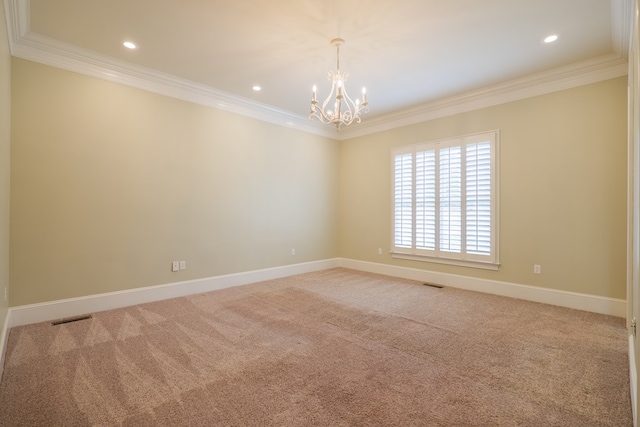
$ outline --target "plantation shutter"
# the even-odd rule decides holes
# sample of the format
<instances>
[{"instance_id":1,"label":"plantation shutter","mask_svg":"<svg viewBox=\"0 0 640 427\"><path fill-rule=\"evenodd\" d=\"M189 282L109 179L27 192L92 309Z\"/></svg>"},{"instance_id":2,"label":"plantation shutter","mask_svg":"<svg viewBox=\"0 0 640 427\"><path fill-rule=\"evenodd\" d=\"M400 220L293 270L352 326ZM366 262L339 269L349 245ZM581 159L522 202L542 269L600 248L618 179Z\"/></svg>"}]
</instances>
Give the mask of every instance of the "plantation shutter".
<instances>
[{"instance_id":1,"label":"plantation shutter","mask_svg":"<svg viewBox=\"0 0 640 427\"><path fill-rule=\"evenodd\" d=\"M415 197L416 203L416 246L418 249L435 250L436 246L436 173L435 168L436 154L435 150L416 152L416 193Z\"/></svg>"},{"instance_id":2,"label":"plantation shutter","mask_svg":"<svg viewBox=\"0 0 640 427\"><path fill-rule=\"evenodd\" d=\"M491 188L491 142L483 142L467 145L466 168L466 248L468 253L483 255L491 255L491 203L492 199Z\"/></svg>"},{"instance_id":3,"label":"plantation shutter","mask_svg":"<svg viewBox=\"0 0 640 427\"><path fill-rule=\"evenodd\" d=\"M441 262L475 266L497 269L497 191L496 147L497 131L395 149L392 154L393 180L393 256L428 260L437 259ZM455 260L466 262L461 264Z\"/></svg>"},{"instance_id":4,"label":"plantation shutter","mask_svg":"<svg viewBox=\"0 0 640 427\"><path fill-rule=\"evenodd\" d=\"M394 196L394 245L397 247L411 248L413 245L413 157L412 152L395 156L394 168L395 172L394 183L395 181Z\"/></svg>"},{"instance_id":5,"label":"plantation shutter","mask_svg":"<svg viewBox=\"0 0 640 427\"><path fill-rule=\"evenodd\" d=\"M439 188L440 198L439 204L440 208L439 216L440 222L440 241L439 250L447 252L461 252L462 242L462 212L461 208L462 198L462 181L461 146L453 146L455 147L444 148L440 150L439 174L440 178Z\"/></svg>"}]
</instances>

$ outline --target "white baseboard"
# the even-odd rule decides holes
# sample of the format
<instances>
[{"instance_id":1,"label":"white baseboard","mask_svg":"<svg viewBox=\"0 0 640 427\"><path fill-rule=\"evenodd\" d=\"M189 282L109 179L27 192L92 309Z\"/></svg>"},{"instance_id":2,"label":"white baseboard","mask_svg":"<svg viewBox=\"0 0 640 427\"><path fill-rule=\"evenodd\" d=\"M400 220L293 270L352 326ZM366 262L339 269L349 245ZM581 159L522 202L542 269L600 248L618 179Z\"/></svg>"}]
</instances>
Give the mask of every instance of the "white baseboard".
<instances>
[{"instance_id":1,"label":"white baseboard","mask_svg":"<svg viewBox=\"0 0 640 427\"><path fill-rule=\"evenodd\" d=\"M114 292L15 307L9 309L5 329L18 326L118 308L166 299L206 292L331 268L340 267L421 281L430 282L463 289L494 294L621 317L626 317L626 300L616 299L509 283L389 265L342 258L297 264L239 273Z\"/></svg>"},{"instance_id":2,"label":"white baseboard","mask_svg":"<svg viewBox=\"0 0 640 427\"><path fill-rule=\"evenodd\" d=\"M4 359L9 330L11 327L42 322L178 297L200 293L338 267L439 284L469 290L488 293L604 314L625 318L627 308L624 300L582 294L449 274L342 258L337 258L213 277L134 289L9 308L0 335L0 380ZM632 373L631 393L634 400L637 392L637 380L635 368L635 355L632 350L630 341L630 358ZM633 400L634 421L637 409Z\"/></svg>"},{"instance_id":3,"label":"white baseboard","mask_svg":"<svg viewBox=\"0 0 640 427\"><path fill-rule=\"evenodd\" d=\"M0 331L0 382L1 382L3 374L4 363L5 359L5 352L7 345L8 341L8 337L10 325L9 326L10 316L10 312L7 310L3 324L2 328Z\"/></svg>"},{"instance_id":4,"label":"white baseboard","mask_svg":"<svg viewBox=\"0 0 640 427\"><path fill-rule=\"evenodd\" d=\"M463 289L494 294L621 317L626 316L626 300L609 298L489 280L389 265L342 258L338 258L252 271L135 289L14 307L9 309L0 339L6 340L7 332L10 327L18 326L118 308L166 299L206 292L331 268L340 267L421 281L430 282ZM0 341L0 358L4 355L4 341Z\"/></svg>"},{"instance_id":5,"label":"white baseboard","mask_svg":"<svg viewBox=\"0 0 640 427\"><path fill-rule=\"evenodd\" d=\"M226 275L127 290L48 302L14 307L9 309L8 327L18 326L42 322L140 304L201 293L268 280L321 270L338 267L340 262L336 259L325 260L284 266Z\"/></svg>"},{"instance_id":6,"label":"white baseboard","mask_svg":"<svg viewBox=\"0 0 640 427\"><path fill-rule=\"evenodd\" d=\"M548 304L625 318L627 311L626 300L584 294L497 281L409 268L342 258L339 263L341 267L362 271L427 282L468 290L481 292Z\"/></svg>"},{"instance_id":7,"label":"white baseboard","mask_svg":"<svg viewBox=\"0 0 640 427\"><path fill-rule=\"evenodd\" d=\"M636 358L634 340L633 336L629 334L629 358L630 380L630 387L631 401L633 420L633 425L637 427L639 425L638 414L637 400L638 386L638 381L636 365Z\"/></svg>"}]
</instances>

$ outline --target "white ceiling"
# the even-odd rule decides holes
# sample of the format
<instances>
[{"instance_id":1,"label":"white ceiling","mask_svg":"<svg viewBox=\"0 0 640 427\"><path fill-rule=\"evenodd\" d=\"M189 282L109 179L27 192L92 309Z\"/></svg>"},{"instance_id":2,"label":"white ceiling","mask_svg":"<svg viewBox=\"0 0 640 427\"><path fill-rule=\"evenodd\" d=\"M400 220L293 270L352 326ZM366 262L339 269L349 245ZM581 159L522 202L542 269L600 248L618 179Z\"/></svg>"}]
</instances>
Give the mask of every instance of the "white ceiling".
<instances>
[{"instance_id":1,"label":"white ceiling","mask_svg":"<svg viewBox=\"0 0 640 427\"><path fill-rule=\"evenodd\" d=\"M157 1L153 0L5 0L12 55L243 113L264 119L305 127L312 85L317 83L321 100L328 91L327 71L335 68L335 51L329 40L340 36L347 41L341 50L341 69L350 73L347 89L354 95L366 85L370 109L362 123L389 127L396 120L480 98L530 88L542 84L552 91L551 81L572 80L574 85L624 74L626 67L627 38L631 7L628 0L214 0ZM541 41L549 34L559 34L558 42L547 45ZM140 46L132 51L121 46L128 39ZM264 89L259 93L251 89L256 83Z\"/></svg>"}]
</instances>

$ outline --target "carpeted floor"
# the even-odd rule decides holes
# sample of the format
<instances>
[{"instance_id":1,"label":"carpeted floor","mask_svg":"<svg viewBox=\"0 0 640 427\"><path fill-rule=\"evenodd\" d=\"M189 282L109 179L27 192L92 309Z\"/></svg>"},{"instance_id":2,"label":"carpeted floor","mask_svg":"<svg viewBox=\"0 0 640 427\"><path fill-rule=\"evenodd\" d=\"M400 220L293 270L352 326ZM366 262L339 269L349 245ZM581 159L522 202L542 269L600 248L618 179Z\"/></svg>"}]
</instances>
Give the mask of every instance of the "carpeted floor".
<instances>
[{"instance_id":1,"label":"carpeted floor","mask_svg":"<svg viewBox=\"0 0 640 427\"><path fill-rule=\"evenodd\" d=\"M251 285L93 314L91 319L55 326L45 323L14 328L10 332L4 375L0 387L0 426L82 426L86 425L171 426L620 426L631 426L627 340L623 319L449 288L438 289L410 281L340 269L334 269Z\"/></svg>"}]
</instances>

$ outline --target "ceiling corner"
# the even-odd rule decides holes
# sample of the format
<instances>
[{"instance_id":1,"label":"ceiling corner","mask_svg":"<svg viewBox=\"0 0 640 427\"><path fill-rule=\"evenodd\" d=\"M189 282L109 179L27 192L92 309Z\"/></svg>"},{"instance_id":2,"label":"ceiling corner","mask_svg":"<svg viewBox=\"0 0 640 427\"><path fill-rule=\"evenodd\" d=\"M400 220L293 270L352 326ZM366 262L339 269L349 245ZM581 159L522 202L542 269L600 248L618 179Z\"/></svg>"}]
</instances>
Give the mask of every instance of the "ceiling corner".
<instances>
[{"instance_id":1,"label":"ceiling corner","mask_svg":"<svg viewBox=\"0 0 640 427\"><path fill-rule=\"evenodd\" d=\"M613 51L619 54L626 59L628 55L630 45L632 21L633 22L634 0L611 0L611 19Z\"/></svg>"}]
</instances>

